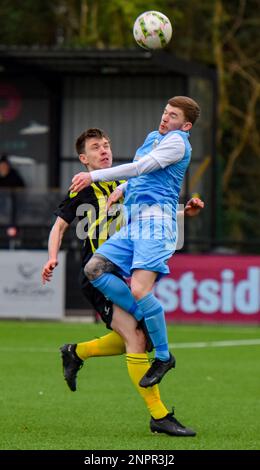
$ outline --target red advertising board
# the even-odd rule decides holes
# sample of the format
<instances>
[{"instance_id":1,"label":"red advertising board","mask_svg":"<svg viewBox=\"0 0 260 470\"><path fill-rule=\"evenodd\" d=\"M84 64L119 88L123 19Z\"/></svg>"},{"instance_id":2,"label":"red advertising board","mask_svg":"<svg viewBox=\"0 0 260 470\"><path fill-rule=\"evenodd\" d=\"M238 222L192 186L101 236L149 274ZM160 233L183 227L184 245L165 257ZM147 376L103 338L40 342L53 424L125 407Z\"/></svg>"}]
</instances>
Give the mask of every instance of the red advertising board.
<instances>
[{"instance_id":1,"label":"red advertising board","mask_svg":"<svg viewBox=\"0 0 260 470\"><path fill-rule=\"evenodd\" d=\"M161 279L155 287L155 294L163 305L167 321L194 322L222 322L229 323L233 322L251 324L260 322L260 256L208 255L185 255L176 253L169 262L170 275Z\"/></svg>"}]
</instances>

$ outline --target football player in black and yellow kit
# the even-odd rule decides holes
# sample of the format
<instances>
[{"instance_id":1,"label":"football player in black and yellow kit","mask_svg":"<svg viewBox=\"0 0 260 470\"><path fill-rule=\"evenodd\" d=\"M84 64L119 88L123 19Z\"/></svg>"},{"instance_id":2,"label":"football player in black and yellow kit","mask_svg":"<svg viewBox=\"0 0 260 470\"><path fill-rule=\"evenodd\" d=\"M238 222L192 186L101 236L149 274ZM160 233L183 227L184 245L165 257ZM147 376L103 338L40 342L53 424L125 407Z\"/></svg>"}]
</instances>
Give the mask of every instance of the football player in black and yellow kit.
<instances>
[{"instance_id":1,"label":"football player in black and yellow kit","mask_svg":"<svg viewBox=\"0 0 260 470\"><path fill-rule=\"evenodd\" d=\"M139 393L143 398L152 417L157 423L158 431L172 435L194 435L192 430L181 425L167 409L161 400L158 385L146 388L139 387L139 381L150 367L147 354L147 339L142 329L131 315L123 311L104 297L87 279L84 274L83 268L95 251L114 231L119 229L122 221L120 211L116 211L111 215L107 215L107 201L112 198L115 190L119 192L122 198L119 202L123 202L123 185L122 180L105 183L94 183L79 193L69 193L59 206L55 212L57 219L50 233L48 246L49 258L42 271L42 282L50 281L54 270L58 263L58 254L64 234L74 219L78 217L80 223L78 227L80 238L84 238L82 249L82 263L80 275L80 282L83 293L99 314L111 332L95 340L74 344L66 344L61 348L64 377L71 391L76 391L76 379L78 370L82 367L83 361L91 357L117 355L126 354L128 373ZM76 148L80 161L90 171L112 167L112 154L109 137L102 130L93 128L81 133L76 142ZM185 212L190 215L196 215L204 205L198 198L187 203ZM116 317L116 332L113 328L113 321Z\"/></svg>"}]
</instances>

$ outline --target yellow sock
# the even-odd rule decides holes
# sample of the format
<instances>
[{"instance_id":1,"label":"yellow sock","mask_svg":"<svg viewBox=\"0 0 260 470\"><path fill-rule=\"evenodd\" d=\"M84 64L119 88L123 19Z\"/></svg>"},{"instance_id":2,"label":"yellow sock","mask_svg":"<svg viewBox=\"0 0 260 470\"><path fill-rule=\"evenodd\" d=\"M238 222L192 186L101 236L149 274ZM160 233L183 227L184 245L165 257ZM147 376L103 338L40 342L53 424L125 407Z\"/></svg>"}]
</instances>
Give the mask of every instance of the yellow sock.
<instances>
[{"instance_id":1,"label":"yellow sock","mask_svg":"<svg viewBox=\"0 0 260 470\"><path fill-rule=\"evenodd\" d=\"M107 356L120 355L125 352L125 345L123 340L119 334L113 331L106 335L96 339L86 342L78 343L76 348L76 352L79 357L84 360L90 357L101 356Z\"/></svg>"},{"instance_id":2,"label":"yellow sock","mask_svg":"<svg viewBox=\"0 0 260 470\"><path fill-rule=\"evenodd\" d=\"M160 394L158 384L151 387L145 388L139 386L139 382L140 380L150 367L147 353L138 354L126 354L127 366L129 375L132 381L145 402L149 411L153 418L158 419L162 418L168 414L168 410L167 409L162 402L160 398Z\"/></svg>"}]
</instances>

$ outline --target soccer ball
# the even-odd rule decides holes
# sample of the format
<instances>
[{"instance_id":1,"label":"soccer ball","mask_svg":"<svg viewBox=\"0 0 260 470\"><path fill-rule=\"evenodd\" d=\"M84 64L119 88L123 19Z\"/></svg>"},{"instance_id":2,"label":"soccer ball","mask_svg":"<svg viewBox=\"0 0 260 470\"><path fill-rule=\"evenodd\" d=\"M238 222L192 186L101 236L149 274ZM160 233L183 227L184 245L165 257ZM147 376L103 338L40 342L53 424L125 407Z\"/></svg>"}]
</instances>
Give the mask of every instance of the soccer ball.
<instances>
[{"instance_id":1,"label":"soccer ball","mask_svg":"<svg viewBox=\"0 0 260 470\"><path fill-rule=\"evenodd\" d=\"M133 30L133 34L136 41L138 45L146 49L160 49L166 46L169 42L171 38L172 34L172 28L170 20L166 16L160 12L154 11L147 11L138 16L134 24Z\"/></svg>"}]
</instances>

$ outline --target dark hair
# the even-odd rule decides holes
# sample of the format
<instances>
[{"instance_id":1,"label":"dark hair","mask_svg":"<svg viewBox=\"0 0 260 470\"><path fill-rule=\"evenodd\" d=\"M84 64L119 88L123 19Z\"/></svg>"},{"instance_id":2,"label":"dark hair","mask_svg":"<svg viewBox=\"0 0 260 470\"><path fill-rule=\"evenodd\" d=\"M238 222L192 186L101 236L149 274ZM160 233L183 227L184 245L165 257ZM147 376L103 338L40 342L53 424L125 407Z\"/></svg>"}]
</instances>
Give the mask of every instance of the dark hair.
<instances>
[{"instance_id":1,"label":"dark hair","mask_svg":"<svg viewBox=\"0 0 260 470\"><path fill-rule=\"evenodd\" d=\"M9 160L8 159L8 155L6 154L2 154L0 158L0 163L4 162L10 164Z\"/></svg>"},{"instance_id":2,"label":"dark hair","mask_svg":"<svg viewBox=\"0 0 260 470\"><path fill-rule=\"evenodd\" d=\"M84 131L77 139L75 145L76 150L78 154L84 153L85 149L85 144L86 140L88 140L92 138L96 138L100 139L104 138L108 140L110 143L110 140L108 136L102 129L95 128L91 128L89 129Z\"/></svg>"},{"instance_id":3,"label":"dark hair","mask_svg":"<svg viewBox=\"0 0 260 470\"><path fill-rule=\"evenodd\" d=\"M197 119L199 118L200 114L200 108L197 102L190 98L185 96L177 96L170 99L169 98L168 104L174 107L180 108L183 112L186 119L193 124L194 124Z\"/></svg>"}]
</instances>

